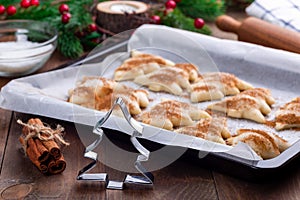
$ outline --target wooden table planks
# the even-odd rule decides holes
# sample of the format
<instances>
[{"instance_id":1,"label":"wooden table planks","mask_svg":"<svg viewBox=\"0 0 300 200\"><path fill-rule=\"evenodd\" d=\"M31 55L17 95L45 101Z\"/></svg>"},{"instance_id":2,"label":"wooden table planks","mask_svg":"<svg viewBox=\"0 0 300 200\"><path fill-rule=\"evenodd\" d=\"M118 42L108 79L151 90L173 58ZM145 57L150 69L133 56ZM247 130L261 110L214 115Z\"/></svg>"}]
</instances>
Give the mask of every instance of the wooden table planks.
<instances>
[{"instance_id":1,"label":"wooden table planks","mask_svg":"<svg viewBox=\"0 0 300 200\"><path fill-rule=\"evenodd\" d=\"M8 137L9 128L11 119L11 111L7 111L2 109L0 109L0 174L1 176L1 171L3 163L4 153L6 148L6 144Z\"/></svg>"},{"instance_id":2,"label":"wooden table planks","mask_svg":"<svg viewBox=\"0 0 300 200\"><path fill-rule=\"evenodd\" d=\"M300 170L298 167L300 162L299 160L294 163L292 170L284 176L280 178L280 174L274 175L275 176L274 180L270 181L262 182L249 182L237 179L226 175L213 172L218 193L219 200L234 199L250 200L261 199L265 199L288 200L295 200L300 199L299 188L300 190Z\"/></svg>"}]
</instances>

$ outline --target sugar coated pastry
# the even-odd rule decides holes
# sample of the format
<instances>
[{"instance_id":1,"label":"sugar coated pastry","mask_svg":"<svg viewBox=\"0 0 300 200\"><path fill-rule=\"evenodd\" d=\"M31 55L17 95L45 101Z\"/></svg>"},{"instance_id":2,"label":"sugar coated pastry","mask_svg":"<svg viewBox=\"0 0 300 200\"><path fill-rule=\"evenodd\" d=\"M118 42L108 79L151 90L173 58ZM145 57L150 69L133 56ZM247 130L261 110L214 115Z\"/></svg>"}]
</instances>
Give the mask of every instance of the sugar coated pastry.
<instances>
[{"instance_id":1,"label":"sugar coated pastry","mask_svg":"<svg viewBox=\"0 0 300 200\"><path fill-rule=\"evenodd\" d=\"M177 95L181 95L182 94L184 89L190 90L190 84L186 72L181 69L172 67L165 67L145 75L142 75L135 78L134 82L141 85L148 86L149 89L156 92L161 91L167 92L170 93Z\"/></svg>"},{"instance_id":2,"label":"sugar coated pastry","mask_svg":"<svg viewBox=\"0 0 300 200\"><path fill-rule=\"evenodd\" d=\"M276 130L282 130L292 128L300 128L300 97L298 97L287 103L277 110L275 114L275 121L276 125L275 126Z\"/></svg>"},{"instance_id":3,"label":"sugar coated pastry","mask_svg":"<svg viewBox=\"0 0 300 200\"><path fill-rule=\"evenodd\" d=\"M247 90L253 88L252 85L238 78L234 75L229 73L221 72L213 72L211 73L207 73L201 74L197 80L192 86L191 97L191 101L194 102L199 102L220 99L224 97L224 96L231 95L235 95L240 93L240 91Z\"/></svg>"},{"instance_id":4,"label":"sugar coated pastry","mask_svg":"<svg viewBox=\"0 0 300 200\"><path fill-rule=\"evenodd\" d=\"M163 66L173 66L176 64L170 60L166 59L156 55L145 53L135 50L133 50L129 53L131 53L131 57L134 58L155 58L160 59L159 61L157 60L160 65Z\"/></svg>"},{"instance_id":5,"label":"sugar coated pastry","mask_svg":"<svg viewBox=\"0 0 300 200\"><path fill-rule=\"evenodd\" d=\"M150 54L146 54L136 51L132 51L131 53L131 57L124 61L122 65L117 68L114 73L114 80L119 81L129 80L133 80L135 77L149 73L159 69L162 66L174 66L175 64L171 61L165 59L159 56L152 55Z\"/></svg>"},{"instance_id":6,"label":"sugar coated pastry","mask_svg":"<svg viewBox=\"0 0 300 200\"><path fill-rule=\"evenodd\" d=\"M192 82L193 82L198 78L199 74L198 70L196 66L190 63L176 63L174 66L174 67L179 68L183 70L187 73L189 77L189 81Z\"/></svg>"},{"instance_id":7,"label":"sugar coated pastry","mask_svg":"<svg viewBox=\"0 0 300 200\"><path fill-rule=\"evenodd\" d=\"M259 88L250 89L245 91L235 96L229 97L223 101L212 104L208 106L209 109L218 111L226 113L229 117L240 118L249 119L255 121L259 123L265 123L266 121L264 115L270 114L271 109L269 104L273 104L274 102L272 97L270 93L264 93L261 91L268 91L270 90Z\"/></svg>"},{"instance_id":8,"label":"sugar coated pastry","mask_svg":"<svg viewBox=\"0 0 300 200\"><path fill-rule=\"evenodd\" d=\"M290 145L287 141L276 135L272 133L266 131L260 130L244 129L240 129L237 131L237 135L227 139L227 144L230 145L235 146L238 142L242 142L247 144L260 156L264 159L268 159L273 158L277 156L282 152L287 149Z\"/></svg>"},{"instance_id":9,"label":"sugar coated pastry","mask_svg":"<svg viewBox=\"0 0 300 200\"><path fill-rule=\"evenodd\" d=\"M123 84L116 82L112 80L101 77L84 77L82 80L78 81L75 88L69 91L69 97L68 101L72 103L77 104L89 108L103 111L107 111L111 108L112 104L117 97L122 97L126 104L131 114L137 114L141 113L141 108L146 107L149 103L148 95L149 95L147 91L141 89L137 90L129 87Z\"/></svg>"},{"instance_id":10,"label":"sugar coated pastry","mask_svg":"<svg viewBox=\"0 0 300 200\"><path fill-rule=\"evenodd\" d=\"M226 118L220 117L215 117L211 118L203 118L199 120L196 124L189 126L185 126L174 131L180 133L181 133L193 136L198 137L211 141L223 144L225 144L225 140L224 139L231 137L231 135L229 131L228 131Z\"/></svg>"},{"instance_id":11,"label":"sugar coated pastry","mask_svg":"<svg viewBox=\"0 0 300 200\"><path fill-rule=\"evenodd\" d=\"M142 122L148 124L169 130L171 130L175 127L191 125L195 123L194 120L198 120L202 118L210 118L210 115L206 112L188 103L181 102L174 100L165 100L155 105L148 111L142 113L141 116Z\"/></svg>"},{"instance_id":12,"label":"sugar coated pastry","mask_svg":"<svg viewBox=\"0 0 300 200\"><path fill-rule=\"evenodd\" d=\"M196 80L198 76L199 75L198 70L196 66L190 63L176 63L176 64L169 60L164 58L163 61L159 62L159 63L161 67L172 66L176 68L179 68L183 70L188 74L189 78L190 81L192 82ZM131 57L134 58L160 58L162 57L151 55L153 54L150 54L144 53L135 50L131 51Z\"/></svg>"}]
</instances>

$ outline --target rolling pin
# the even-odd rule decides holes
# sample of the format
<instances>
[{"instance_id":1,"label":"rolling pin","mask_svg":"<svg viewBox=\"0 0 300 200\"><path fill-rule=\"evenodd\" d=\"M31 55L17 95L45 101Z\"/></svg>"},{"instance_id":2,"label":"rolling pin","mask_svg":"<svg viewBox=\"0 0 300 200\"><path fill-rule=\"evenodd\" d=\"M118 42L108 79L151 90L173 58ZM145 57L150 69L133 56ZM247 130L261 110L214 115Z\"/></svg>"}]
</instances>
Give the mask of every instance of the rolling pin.
<instances>
[{"instance_id":1,"label":"rolling pin","mask_svg":"<svg viewBox=\"0 0 300 200\"><path fill-rule=\"evenodd\" d=\"M300 33L280 27L280 26L272 24L257 18L251 17L246 18L244 21L240 22L231 17L226 15L221 15L216 20L216 24L218 28L224 31L237 33L238 37L238 40L248 42L265 46L278 49L286 50L291 52L300 53Z\"/></svg>"}]
</instances>

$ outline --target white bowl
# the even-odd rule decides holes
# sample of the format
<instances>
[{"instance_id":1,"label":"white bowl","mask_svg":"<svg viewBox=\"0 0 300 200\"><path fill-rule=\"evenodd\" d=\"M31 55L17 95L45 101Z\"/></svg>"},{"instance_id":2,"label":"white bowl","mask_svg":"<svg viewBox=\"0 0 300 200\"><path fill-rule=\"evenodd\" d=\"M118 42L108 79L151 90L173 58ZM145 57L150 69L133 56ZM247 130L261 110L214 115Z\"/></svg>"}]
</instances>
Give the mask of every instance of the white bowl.
<instances>
[{"instance_id":1,"label":"white bowl","mask_svg":"<svg viewBox=\"0 0 300 200\"><path fill-rule=\"evenodd\" d=\"M0 22L0 76L5 77L14 77L26 75L34 72L42 67L50 57L56 47L57 41L57 33L55 29L47 23L39 21L27 20L5 20Z\"/></svg>"}]
</instances>

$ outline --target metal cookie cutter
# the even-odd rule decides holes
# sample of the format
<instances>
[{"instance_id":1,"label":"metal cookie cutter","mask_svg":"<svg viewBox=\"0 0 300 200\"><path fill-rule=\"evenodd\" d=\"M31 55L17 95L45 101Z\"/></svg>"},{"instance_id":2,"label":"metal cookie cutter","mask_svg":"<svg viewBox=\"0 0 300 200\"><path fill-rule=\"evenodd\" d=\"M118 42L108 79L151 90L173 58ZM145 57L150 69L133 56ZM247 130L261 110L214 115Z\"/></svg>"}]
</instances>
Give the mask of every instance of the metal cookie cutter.
<instances>
[{"instance_id":1,"label":"metal cookie cutter","mask_svg":"<svg viewBox=\"0 0 300 200\"><path fill-rule=\"evenodd\" d=\"M116 189L121 190L124 188L124 184L133 184L153 186L154 177L152 173L146 170L141 163L147 161L149 158L150 152L140 144L136 137L142 136L143 128L139 123L132 118L123 100L119 96L115 101L112 107L109 112L97 122L93 129L93 133L99 137L85 149L84 157L87 158L92 159L92 162L79 171L77 178L77 180L98 181L106 183L106 189ZM134 146L140 154L134 164L136 169L144 176L126 175L124 181L113 181L109 180L107 173L86 173L97 165L97 160L98 154L92 151L98 146L102 139L104 133L101 127L107 120L111 116L112 112L116 106L120 107L122 111L124 116L134 131L131 135L130 140Z\"/></svg>"}]
</instances>

